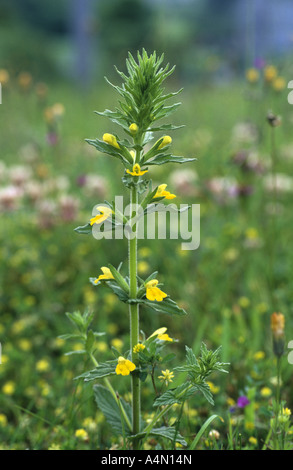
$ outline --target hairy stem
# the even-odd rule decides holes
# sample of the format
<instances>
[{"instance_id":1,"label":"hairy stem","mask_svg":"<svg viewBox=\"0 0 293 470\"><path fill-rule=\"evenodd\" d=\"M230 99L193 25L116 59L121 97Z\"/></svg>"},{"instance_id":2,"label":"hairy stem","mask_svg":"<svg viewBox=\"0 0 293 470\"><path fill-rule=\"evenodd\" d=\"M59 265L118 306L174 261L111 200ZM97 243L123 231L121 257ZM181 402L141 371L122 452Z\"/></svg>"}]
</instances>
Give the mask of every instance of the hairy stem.
<instances>
[{"instance_id":1,"label":"hairy stem","mask_svg":"<svg viewBox=\"0 0 293 470\"><path fill-rule=\"evenodd\" d=\"M136 225L133 228L133 236L129 238L129 268L130 290L130 298L134 300L137 296L137 246ZM138 434L140 430L140 381L138 375L134 372L132 375L132 430L133 434ZM130 345L132 357L132 362L136 362L135 354L133 354L133 347L139 342L139 309L138 304L134 303L129 306L130 320ZM131 190L131 210L133 215L138 201L137 192L135 185ZM133 445L134 449L138 448L139 444L138 440L134 440Z\"/></svg>"}]
</instances>

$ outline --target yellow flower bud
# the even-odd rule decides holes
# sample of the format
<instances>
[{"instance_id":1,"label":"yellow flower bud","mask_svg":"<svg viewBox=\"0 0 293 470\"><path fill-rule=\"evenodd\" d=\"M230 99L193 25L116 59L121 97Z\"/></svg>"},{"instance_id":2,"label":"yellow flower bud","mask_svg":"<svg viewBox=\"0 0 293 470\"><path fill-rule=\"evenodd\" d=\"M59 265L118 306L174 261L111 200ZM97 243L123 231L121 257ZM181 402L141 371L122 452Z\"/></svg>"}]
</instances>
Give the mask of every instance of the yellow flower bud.
<instances>
[{"instance_id":1,"label":"yellow flower bud","mask_svg":"<svg viewBox=\"0 0 293 470\"><path fill-rule=\"evenodd\" d=\"M137 124L133 123L129 126L129 129L132 135L135 135L137 133L138 129L138 128Z\"/></svg>"},{"instance_id":2,"label":"yellow flower bud","mask_svg":"<svg viewBox=\"0 0 293 470\"><path fill-rule=\"evenodd\" d=\"M106 132L103 136L103 141L114 147L118 149L120 149L120 147L115 136L111 134L107 133Z\"/></svg>"},{"instance_id":3,"label":"yellow flower bud","mask_svg":"<svg viewBox=\"0 0 293 470\"><path fill-rule=\"evenodd\" d=\"M158 146L158 150L159 150L170 144L171 144L172 140L173 139L169 136L164 136L162 141L160 145Z\"/></svg>"}]
</instances>

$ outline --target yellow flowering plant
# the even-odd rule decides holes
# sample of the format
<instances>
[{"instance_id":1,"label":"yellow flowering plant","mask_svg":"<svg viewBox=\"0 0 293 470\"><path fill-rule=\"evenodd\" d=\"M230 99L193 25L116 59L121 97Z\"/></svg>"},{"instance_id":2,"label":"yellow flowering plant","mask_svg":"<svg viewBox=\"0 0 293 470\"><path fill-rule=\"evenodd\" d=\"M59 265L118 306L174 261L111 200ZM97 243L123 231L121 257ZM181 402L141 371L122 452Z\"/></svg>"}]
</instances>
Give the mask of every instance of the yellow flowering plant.
<instances>
[{"instance_id":1,"label":"yellow flowering plant","mask_svg":"<svg viewBox=\"0 0 293 470\"><path fill-rule=\"evenodd\" d=\"M114 430L128 440L129 445L134 449L142 448L144 439L153 434L186 446L186 441L175 428L170 426L156 427L166 412L175 404L182 403L195 393L201 392L211 404L212 397L205 379L214 370L223 370L217 360L218 352L212 354L205 348L201 348L201 358L198 363L190 349L186 350L186 368L177 371L189 374L187 381L168 395L168 390L159 394L155 383L161 376L166 387L172 382L175 372L165 368L165 364L175 356L169 353L165 355L162 350L176 341L166 333L165 327L158 330L148 337L139 328L139 310L145 309L169 315L186 316L186 311L173 300L162 286L158 272L154 272L146 280L137 275L138 256L137 245L138 235L136 222L131 227L132 236L128 239L128 269L124 276L122 263L116 268L111 265L98 267L102 274L98 272L90 281L94 287L105 285L124 303L128 306L130 322L130 348L123 353L112 348L115 359L104 362L98 362L95 357L95 342L97 335L89 327L92 318L90 314L68 314L69 318L75 322L85 346L83 352L89 355L95 367L79 376L86 382L99 379L104 381L104 385L94 384L95 400ZM114 134L104 133L101 139L87 139L87 142L101 152L120 161L124 169L121 179L130 194L130 214L126 216L120 213L114 202L96 206L93 216L84 226L76 227L75 232L82 234L92 234L96 226L107 225L107 230L115 230L118 224L124 228L131 223L136 212L137 204L141 207L144 215L149 206L159 211L161 201L173 199L177 196L166 190L167 185L163 183L153 188L152 181L148 179L153 165L161 165L169 163L184 163L194 161L193 157L174 156L169 150L173 139L164 133L183 127L158 122L176 110L180 103L165 105L166 101L181 92L163 94L162 84L175 68L169 69L169 65L162 67L164 56L157 57L156 53L149 55L144 49L142 54L137 53L137 62L130 53L126 62L127 74L117 71L124 83L120 86L112 85L120 96L120 107L113 111L108 110L96 113L109 119L126 133L126 139ZM154 406L158 409L150 424L144 423L141 414L141 383L145 382L150 375L155 394ZM131 377L132 396L131 405L121 398L110 382L110 376ZM164 134L150 146L156 132Z\"/></svg>"}]
</instances>

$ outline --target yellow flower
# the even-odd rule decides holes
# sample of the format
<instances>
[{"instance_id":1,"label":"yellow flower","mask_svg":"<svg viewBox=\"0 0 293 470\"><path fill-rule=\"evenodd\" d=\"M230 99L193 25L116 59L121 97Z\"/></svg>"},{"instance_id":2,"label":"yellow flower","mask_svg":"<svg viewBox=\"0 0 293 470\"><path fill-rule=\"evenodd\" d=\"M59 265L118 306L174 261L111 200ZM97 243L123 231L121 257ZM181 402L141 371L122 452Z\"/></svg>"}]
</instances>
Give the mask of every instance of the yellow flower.
<instances>
[{"instance_id":1,"label":"yellow flower","mask_svg":"<svg viewBox=\"0 0 293 470\"><path fill-rule=\"evenodd\" d=\"M115 371L118 376L119 374L124 376L129 375L131 371L135 370L136 367L135 364L121 356L118 359L118 363L116 368Z\"/></svg>"},{"instance_id":2,"label":"yellow flower","mask_svg":"<svg viewBox=\"0 0 293 470\"><path fill-rule=\"evenodd\" d=\"M253 83L257 82L259 78L259 71L257 69L253 68L249 68L246 72L246 78L248 82Z\"/></svg>"},{"instance_id":3,"label":"yellow flower","mask_svg":"<svg viewBox=\"0 0 293 470\"><path fill-rule=\"evenodd\" d=\"M45 359L40 359L36 364L36 370L40 372L45 372L49 370L50 366L49 362Z\"/></svg>"},{"instance_id":4,"label":"yellow flower","mask_svg":"<svg viewBox=\"0 0 293 470\"><path fill-rule=\"evenodd\" d=\"M120 149L120 147L115 136L111 134L107 133L106 132L103 136L103 141L114 147L118 149Z\"/></svg>"},{"instance_id":5,"label":"yellow flower","mask_svg":"<svg viewBox=\"0 0 293 470\"><path fill-rule=\"evenodd\" d=\"M0 69L0 82L2 85L6 85L8 83L9 79L9 74L7 70L5 69Z\"/></svg>"},{"instance_id":6,"label":"yellow flower","mask_svg":"<svg viewBox=\"0 0 293 470\"><path fill-rule=\"evenodd\" d=\"M113 212L109 207L105 206L98 206L97 209L100 213L90 219L90 224L92 225L96 223L97 224L99 224L103 222L108 218L110 217Z\"/></svg>"},{"instance_id":7,"label":"yellow flower","mask_svg":"<svg viewBox=\"0 0 293 470\"><path fill-rule=\"evenodd\" d=\"M165 189L167 186L167 184L162 184L158 186L156 194L155 193L154 198L164 197L164 198L168 199L172 199L176 197L176 195L169 192L170 191L165 191Z\"/></svg>"},{"instance_id":8,"label":"yellow flower","mask_svg":"<svg viewBox=\"0 0 293 470\"><path fill-rule=\"evenodd\" d=\"M256 360L260 360L264 359L265 355L266 354L262 351L258 351L254 354L253 358Z\"/></svg>"},{"instance_id":9,"label":"yellow flower","mask_svg":"<svg viewBox=\"0 0 293 470\"><path fill-rule=\"evenodd\" d=\"M94 431L97 427L97 423L95 421L92 417L88 417L84 419L82 425L90 431Z\"/></svg>"},{"instance_id":10,"label":"yellow flower","mask_svg":"<svg viewBox=\"0 0 293 470\"><path fill-rule=\"evenodd\" d=\"M27 351L31 350L32 346L31 340L30 342L28 339L23 338L19 340L18 345L20 349L24 351Z\"/></svg>"},{"instance_id":11,"label":"yellow flower","mask_svg":"<svg viewBox=\"0 0 293 470\"><path fill-rule=\"evenodd\" d=\"M174 377L174 373L172 371L171 373L169 369L164 370L166 371L162 371L162 375L157 377L163 381L167 384L170 382L172 382Z\"/></svg>"},{"instance_id":12,"label":"yellow flower","mask_svg":"<svg viewBox=\"0 0 293 470\"><path fill-rule=\"evenodd\" d=\"M157 287L158 281L159 280L154 279L150 281L149 281L145 284L146 290L146 297L147 299L152 301L156 300L157 301L162 301L166 296L167 298L167 294L162 291Z\"/></svg>"},{"instance_id":13,"label":"yellow flower","mask_svg":"<svg viewBox=\"0 0 293 470\"><path fill-rule=\"evenodd\" d=\"M15 391L15 383L12 381L8 381L3 385L2 390L5 395L13 395Z\"/></svg>"},{"instance_id":14,"label":"yellow flower","mask_svg":"<svg viewBox=\"0 0 293 470\"><path fill-rule=\"evenodd\" d=\"M133 176L140 176L146 173L147 171L148 173L148 170L144 170L142 171L139 164L136 163L133 167L132 171L131 171L127 169L126 172L127 173Z\"/></svg>"},{"instance_id":15,"label":"yellow flower","mask_svg":"<svg viewBox=\"0 0 293 470\"><path fill-rule=\"evenodd\" d=\"M141 260L143 261L139 261L138 264L137 268L139 273L142 274L146 273L148 272L150 268L149 264L145 261Z\"/></svg>"},{"instance_id":16,"label":"yellow flower","mask_svg":"<svg viewBox=\"0 0 293 470\"><path fill-rule=\"evenodd\" d=\"M277 74L277 68L272 65L268 65L270 66L266 66L264 70L264 77L267 82L271 82L272 80L276 78Z\"/></svg>"},{"instance_id":17,"label":"yellow flower","mask_svg":"<svg viewBox=\"0 0 293 470\"><path fill-rule=\"evenodd\" d=\"M213 384L215 383L209 382L206 383L209 385L210 389L213 394L217 394L219 392L220 388L217 386Z\"/></svg>"},{"instance_id":18,"label":"yellow flower","mask_svg":"<svg viewBox=\"0 0 293 470\"><path fill-rule=\"evenodd\" d=\"M133 123L129 126L129 129L131 133L131 134L135 135L137 133L138 129L138 128L137 124Z\"/></svg>"},{"instance_id":19,"label":"yellow flower","mask_svg":"<svg viewBox=\"0 0 293 470\"><path fill-rule=\"evenodd\" d=\"M60 117L64 114L65 110L64 105L61 103L55 103L52 107L52 112L55 117Z\"/></svg>"},{"instance_id":20,"label":"yellow flower","mask_svg":"<svg viewBox=\"0 0 293 470\"><path fill-rule=\"evenodd\" d=\"M105 267L101 267L103 274L102 274L96 279L95 279L94 283L96 284L101 280L107 280L114 279L114 278L109 268Z\"/></svg>"},{"instance_id":21,"label":"yellow flower","mask_svg":"<svg viewBox=\"0 0 293 470\"><path fill-rule=\"evenodd\" d=\"M1 413L0 416L0 426L1 426L5 427L7 424L7 419L6 415L5 415Z\"/></svg>"},{"instance_id":22,"label":"yellow flower","mask_svg":"<svg viewBox=\"0 0 293 470\"><path fill-rule=\"evenodd\" d=\"M158 329L153 333L152 334L149 338L150 338L157 335L157 336L159 335L163 335L167 330L167 328L165 327L163 327Z\"/></svg>"},{"instance_id":23,"label":"yellow flower","mask_svg":"<svg viewBox=\"0 0 293 470\"><path fill-rule=\"evenodd\" d=\"M133 353L139 353L139 352L144 350L145 349L145 345L141 344L143 343L139 343L133 347Z\"/></svg>"},{"instance_id":24,"label":"yellow flower","mask_svg":"<svg viewBox=\"0 0 293 470\"><path fill-rule=\"evenodd\" d=\"M263 387L260 391L261 396L264 397L268 397L272 394L272 390L268 387Z\"/></svg>"},{"instance_id":25,"label":"yellow flower","mask_svg":"<svg viewBox=\"0 0 293 470\"><path fill-rule=\"evenodd\" d=\"M77 429L75 432L75 437L79 438L80 439L86 441L84 440L88 440L88 435L87 431L81 428L82 429Z\"/></svg>"},{"instance_id":26,"label":"yellow flower","mask_svg":"<svg viewBox=\"0 0 293 470\"><path fill-rule=\"evenodd\" d=\"M247 421L244 426L247 431L253 431L255 427L254 423L251 421Z\"/></svg>"},{"instance_id":27,"label":"yellow flower","mask_svg":"<svg viewBox=\"0 0 293 470\"><path fill-rule=\"evenodd\" d=\"M283 408L282 413L284 416L289 416L291 415L291 411L290 409L286 407L287 408Z\"/></svg>"},{"instance_id":28,"label":"yellow flower","mask_svg":"<svg viewBox=\"0 0 293 470\"><path fill-rule=\"evenodd\" d=\"M249 438L249 443L253 445L257 445L257 441L258 442L256 438L252 436L250 437Z\"/></svg>"},{"instance_id":29,"label":"yellow flower","mask_svg":"<svg viewBox=\"0 0 293 470\"><path fill-rule=\"evenodd\" d=\"M164 136L162 141L160 145L158 146L158 150L159 150L170 144L171 144L172 140L173 139L169 136Z\"/></svg>"},{"instance_id":30,"label":"yellow flower","mask_svg":"<svg viewBox=\"0 0 293 470\"><path fill-rule=\"evenodd\" d=\"M159 334L157 337L158 339L162 341L166 341L173 342L173 339L169 337L169 335L165 333L166 334Z\"/></svg>"},{"instance_id":31,"label":"yellow flower","mask_svg":"<svg viewBox=\"0 0 293 470\"><path fill-rule=\"evenodd\" d=\"M117 349L119 350L120 349L123 347L123 341L119 338L115 338L111 341L111 345Z\"/></svg>"},{"instance_id":32,"label":"yellow flower","mask_svg":"<svg viewBox=\"0 0 293 470\"><path fill-rule=\"evenodd\" d=\"M278 92L283 90L286 86L286 82L284 78L282 77L277 77L273 80L272 85L273 89Z\"/></svg>"}]
</instances>

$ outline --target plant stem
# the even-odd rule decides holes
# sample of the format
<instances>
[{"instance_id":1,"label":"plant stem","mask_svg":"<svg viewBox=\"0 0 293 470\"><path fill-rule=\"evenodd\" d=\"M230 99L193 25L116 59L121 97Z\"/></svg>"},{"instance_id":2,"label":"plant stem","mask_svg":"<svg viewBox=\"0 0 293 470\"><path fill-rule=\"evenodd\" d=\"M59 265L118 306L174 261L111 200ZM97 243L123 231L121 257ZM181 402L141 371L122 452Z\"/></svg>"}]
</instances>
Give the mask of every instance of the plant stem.
<instances>
[{"instance_id":1,"label":"plant stem","mask_svg":"<svg viewBox=\"0 0 293 470\"><path fill-rule=\"evenodd\" d=\"M134 224L133 229L133 236L129 238L129 269L130 291L130 299L136 299L137 295L137 240L136 227ZM138 434L140 430L140 382L139 377L136 373L132 373L132 430L133 434ZM133 353L133 347L139 342L139 307L137 303L132 303L129 308L130 318L130 345L132 357L132 362L136 362L135 356ZM131 213L133 214L138 201L137 188L134 186L131 190ZM134 439L133 444L133 448L135 449L139 446L139 441Z\"/></svg>"}]
</instances>

